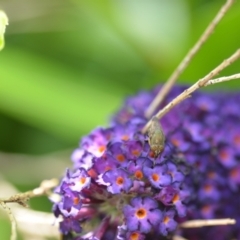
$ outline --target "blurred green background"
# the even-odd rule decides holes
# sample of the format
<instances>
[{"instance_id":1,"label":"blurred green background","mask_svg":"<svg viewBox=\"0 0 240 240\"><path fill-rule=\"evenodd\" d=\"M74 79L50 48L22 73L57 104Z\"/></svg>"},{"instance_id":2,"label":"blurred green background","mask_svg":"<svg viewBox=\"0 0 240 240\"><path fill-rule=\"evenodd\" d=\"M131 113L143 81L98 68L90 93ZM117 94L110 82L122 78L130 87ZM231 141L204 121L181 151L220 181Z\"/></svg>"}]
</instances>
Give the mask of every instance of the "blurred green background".
<instances>
[{"instance_id":1,"label":"blurred green background","mask_svg":"<svg viewBox=\"0 0 240 240\"><path fill-rule=\"evenodd\" d=\"M224 1L216 0L171 0L130 1L126 0L111 1L89 0L0 0L0 8L7 13L9 20L5 38L6 44L0 56L0 174L22 192L37 186L42 179L60 176L67 166L71 166L70 157L71 151L77 147L80 137L99 125L106 125L110 117L121 105L126 96L135 94L141 89L149 89L166 80L215 15ZM192 83L206 74L240 47L240 2L237 1L219 25L214 33L181 76L180 83ZM32 199L30 204L34 209L50 211L51 205L46 198ZM0 217L0 239L8 239L9 224ZM210 88L215 91L220 88L240 89L240 83L237 80ZM238 73L240 69L240 63L238 62L223 71L222 76ZM3 189L0 196L4 196Z\"/></svg>"}]
</instances>

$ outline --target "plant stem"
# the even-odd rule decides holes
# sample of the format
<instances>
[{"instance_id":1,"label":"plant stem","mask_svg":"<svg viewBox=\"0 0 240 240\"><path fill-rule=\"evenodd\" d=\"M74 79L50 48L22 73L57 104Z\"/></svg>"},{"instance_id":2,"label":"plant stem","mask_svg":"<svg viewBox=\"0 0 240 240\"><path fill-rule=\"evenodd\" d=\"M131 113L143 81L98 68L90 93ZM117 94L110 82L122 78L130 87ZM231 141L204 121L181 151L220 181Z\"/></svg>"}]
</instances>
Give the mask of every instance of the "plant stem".
<instances>
[{"instance_id":1,"label":"plant stem","mask_svg":"<svg viewBox=\"0 0 240 240\"><path fill-rule=\"evenodd\" d=\"M160 119L168 112L174 107L180 103L187 98L189 98L193 92L200 88L205 86L211 79L213 77L218 74L224 69L228 66L230 65L237 60L240 56L240 50L239 48L236 52L227 59L225 60L208 74L203 78L199 80L194 84L192 86L185 90L175 98L168 104L155 115L158 119ZM151 119L144 127L142 130L143 133L147 133L146 132L150 125L151 121Z\"/></svg>"},{"instance_id":2,"label":"plant stem","mask_svg":"<svg viewBox=\"0 0 240 240\"><path fill-rule=\"evenodd\" d=\"M231 6L233 4L234 0L227 0L226 2L221 8L215 17L210 23L204 32L199 39L195 44L189 51L182 61L175 70L170 77L163 86L155 98L149 106L145 113L146 118L150 118L156 109L162 102L177 80L180 75L188 65L195 55L199 50L201 47L209 37L214 30L217 25Z\"/></svg>"}]
</instances>

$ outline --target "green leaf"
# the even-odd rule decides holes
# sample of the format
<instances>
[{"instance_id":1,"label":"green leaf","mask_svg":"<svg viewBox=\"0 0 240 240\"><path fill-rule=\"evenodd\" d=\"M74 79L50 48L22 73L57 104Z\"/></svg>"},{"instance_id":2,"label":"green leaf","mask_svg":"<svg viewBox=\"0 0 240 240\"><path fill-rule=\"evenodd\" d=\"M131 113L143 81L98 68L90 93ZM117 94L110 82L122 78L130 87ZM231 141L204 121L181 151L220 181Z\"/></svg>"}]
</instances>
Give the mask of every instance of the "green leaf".
<instances>
[{"instance_id":1,"label":"green leaf","mask_svg":"<svg viewBox=\"0 0 240 240\"><path fill-rule=\"evenodd\" d=\"M0 10L0 50L2 50L4 46L4 35L6 27L7 24L8 26L8 19L6 14L4 14L6 13Z\"/></svg>"}]
</instances>

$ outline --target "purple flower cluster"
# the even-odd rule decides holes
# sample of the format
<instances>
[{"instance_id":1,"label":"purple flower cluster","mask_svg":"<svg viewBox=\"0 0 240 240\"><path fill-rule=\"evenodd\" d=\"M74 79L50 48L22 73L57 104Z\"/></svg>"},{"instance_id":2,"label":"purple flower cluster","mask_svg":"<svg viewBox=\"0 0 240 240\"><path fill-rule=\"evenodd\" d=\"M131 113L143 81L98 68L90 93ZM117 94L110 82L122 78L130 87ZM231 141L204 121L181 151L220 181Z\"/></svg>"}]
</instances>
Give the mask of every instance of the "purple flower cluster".
<instances>
[{"instance_id":1,"label":"purple flower cluster","mask_svg":"<svg viewBox=\"0 0 240 240\"><path fill-rule=\"evenodd\" d=\"M186 142L191 144L186 148L181 150L188 162L193 168L191 172L185 181L185 183L191 191L191 199L188 204L189 205L187 219L208 219L233 218L238 222L232 226L222 226L190 230L183 232L184 236L189 239L240 239L240 212L239 208L240 196L240 103L240 94L232 93L225 94L221 93L209 94L198 93L190 102L190 107L184 112L188 117L183 121L181 129L182 132L181 137L174 133L171 137L172 142L179 146L184 146Z\"/></svg>"},{"instance_id":2,"label":"purple flower cluster","mask_svg":"<svg viewBox=\"0 0 240 240\"><path fill-rule=\"evenodd\" d=\"M97 239L105 240L120 239L139 240L154 236L158 239L162 236L168 236L177 228L177 218L183 218L186 214L186 207L184 203L187 199L189 193L184 189L183 182L186 175L183 168L178 163L181 159L178 155L175 148L172 144L168 143L162 153L157 156L151 151L147 137L140 132L143 127L147 122L146 118L139 116L132 116L125 122L118 123L114 121L108 129L98 128L94 130L87 136L83 137L78 148L72 153L73 169L67 171L61 182L60 186L54 191L61 196L60 201L54 203L53 209L55 216L61 219L60 226L60 230L66 239ZM143 105L145 98L140 98L143 102L136 100L134 108L138 110L138 104ZM151 100L152 96L149 96L146 92L145 96Z\"/></svg>"},{"instance_id":3,"label":"purple flower cluster","mask_svg":"<svg viewBox=\"0 0 240 240\"><path fill-rule=\"evenodd\" d=\"M189 239L225 239L240 238L240 222L233 226L216 227L187 230L177 229L178 223L189 219L232 218L240 221L240 211L238 207L240 200L240 94L220 94L194 93L191 99L186 100L162 118L161 122L166 138L164 151L158 157L151 151L147 137L140 132L147 120L144 116L144 112L159 90L159 87L149 92L141 92L137 95L127 99L122 109L114 115L109 128L97 128L81 140L80 145L72 154L73 168L67 171L56 191L61 197L60 201L54 203L53 209L55 216L61 218L60 229L65 239L78 240L105 240L120 239L124 240L163 239L170 236L176 232ZM159 109L184 90L184 87L174 87Z\"/></svg>"},{"instance_id":4,"label":"purple flower cluster","mask_svg":"<svg viewBox=\"0 0 240 240\"><path fill-rule=\"evenodd\" d=\"M189 99L183 102L161 119L161 122L168 141L176 147L179 157L181 154L190 168L190 174L185 178L184 183L190 193L190 199L187 204L187 214L184 220L199 219L208 219L233 218L238 222L232 226L223 226L203 228L188 230L182 230L178 232L188 239L240 239L240 210L239 206L240 200L240 93L209 93L197 92ZM123 108L118 112L114 118L114 122L126 122L134 116L143 116L144 112L142 109L146 109L149 103L146 93L140 93L138 96L129 98ZM182 87L175 87L170 94L161 107L185 89ZM144 102L145 106L136 106L136 102ZM156 90L148 94L154 97ZM138 100L140 98L144 98L146 102Z\"/></svg>"}]
</instances>

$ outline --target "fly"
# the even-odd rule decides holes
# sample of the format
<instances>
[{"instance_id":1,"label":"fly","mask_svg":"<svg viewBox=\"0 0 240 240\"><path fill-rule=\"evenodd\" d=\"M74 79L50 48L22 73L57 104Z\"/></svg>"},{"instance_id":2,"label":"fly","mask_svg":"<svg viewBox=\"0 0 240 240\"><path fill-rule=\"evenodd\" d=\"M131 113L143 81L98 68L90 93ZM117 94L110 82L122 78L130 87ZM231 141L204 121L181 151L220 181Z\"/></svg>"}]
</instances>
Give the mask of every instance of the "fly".
<instances>
[{"instance_id":1,"label":"fly","mask_svg":"<svg viewBox=\"0 0 240 240\"><path fill-rule=\"evenodd\" d=\"M150 148L154 153L155 157L156 157L163 152L165 144L165 136L163 132L162 128L157 117L154 116L151 120L151 123L148 129L148 134L149 140L148 140L150 147Z\"/></svg>"}]
</instances>

